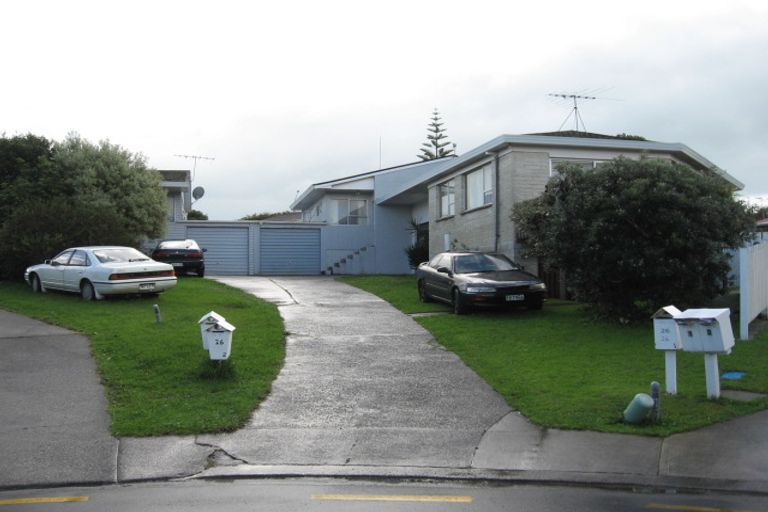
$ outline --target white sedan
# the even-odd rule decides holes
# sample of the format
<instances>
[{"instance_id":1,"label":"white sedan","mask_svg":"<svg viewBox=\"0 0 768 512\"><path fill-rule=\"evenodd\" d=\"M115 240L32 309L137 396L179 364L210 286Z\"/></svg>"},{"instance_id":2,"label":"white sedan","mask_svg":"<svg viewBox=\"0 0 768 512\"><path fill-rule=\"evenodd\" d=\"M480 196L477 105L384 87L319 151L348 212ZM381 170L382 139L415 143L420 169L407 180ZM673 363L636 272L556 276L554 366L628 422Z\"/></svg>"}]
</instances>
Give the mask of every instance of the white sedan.
<instances>
[{"instance_id":1,"label":"white sedan","mask_svg":"<svg viewBox=\"0 0 768 512\"><path fill-rule=\"evenodd\" d=\"M127 294L157 294L175 286L177 281L174 270L171 265L155 261L137 250L129 247L111 246L96 246L92 247L76 247L65 250L52 259L42 264L32 266L26 269L24 277L34 292L45 292L48 288L79 293L84 300L103 299L106 295Z\"/></svg>"}]
</instances>

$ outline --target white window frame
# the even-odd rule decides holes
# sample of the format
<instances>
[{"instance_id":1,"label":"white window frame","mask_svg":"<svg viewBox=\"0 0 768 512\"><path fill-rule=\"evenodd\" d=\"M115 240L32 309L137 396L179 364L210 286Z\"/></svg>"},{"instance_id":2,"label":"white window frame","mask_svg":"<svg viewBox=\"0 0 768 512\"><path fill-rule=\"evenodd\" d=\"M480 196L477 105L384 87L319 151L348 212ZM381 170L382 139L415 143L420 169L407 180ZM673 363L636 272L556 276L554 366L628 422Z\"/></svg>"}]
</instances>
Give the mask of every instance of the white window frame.
<instances>
[{"instance_id":1,"label":"white window frame","mask_svg":"<svg viewBox=\"0 0 768 512\"><path fill-rule=\"evenodd\" d=\"M493 169L493 164L487 164L479 168L472 170L464 175L465 193L465 210L470 210L482 207L493 203L494 190ZM473 189L477 186L481 187L479 191Z\"/></svg>"},{"instance_id":2,"label":"white window frame","mask_svg":"<svg viewBox=\"0 0 768 512\"><path fill-rule=\"evenodd\" d=\"M455 215L455 179L452 179L438 185L438 197L439 217L441 218Z\"/></svg>"},{"instance_id":3,"label":"white window frame","mask_svg":"<svg viewBox=\"0 0 768 512\"><path fill-rule=\"evenodd\" d=\"M368 225L368 200L356 198L331 198L330 219L331 223L337 225ZM342 217L339 207L346 204L346 212ZM362 207L353 208L354 202L362 203ZM361 212L353 215L352 211Z\"/></svg>"}]
</instances>

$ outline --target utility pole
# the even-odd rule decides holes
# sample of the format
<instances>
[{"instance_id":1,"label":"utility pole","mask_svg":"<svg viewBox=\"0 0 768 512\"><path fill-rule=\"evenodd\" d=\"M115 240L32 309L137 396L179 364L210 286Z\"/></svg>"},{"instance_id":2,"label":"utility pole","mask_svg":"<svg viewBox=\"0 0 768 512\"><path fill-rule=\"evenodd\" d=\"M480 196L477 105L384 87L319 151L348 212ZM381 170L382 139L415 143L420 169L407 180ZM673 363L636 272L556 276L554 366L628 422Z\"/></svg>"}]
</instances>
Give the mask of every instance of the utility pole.
<instances>
[{"instance_id":1,"label":"utility pole","mask_svg":"<svg viewBox=\"0 0 768 512\"><path fill-rule=\"evenodd\" d=\"M196 166L198 160L209 160L213 161L216 158L211 157L196 155L192 155L174 154L174 156L183 158L188 159L193 159L194 163L193 162L193 167L191 179L191 182L194 182Z\"/></svg>"}]
</instances>

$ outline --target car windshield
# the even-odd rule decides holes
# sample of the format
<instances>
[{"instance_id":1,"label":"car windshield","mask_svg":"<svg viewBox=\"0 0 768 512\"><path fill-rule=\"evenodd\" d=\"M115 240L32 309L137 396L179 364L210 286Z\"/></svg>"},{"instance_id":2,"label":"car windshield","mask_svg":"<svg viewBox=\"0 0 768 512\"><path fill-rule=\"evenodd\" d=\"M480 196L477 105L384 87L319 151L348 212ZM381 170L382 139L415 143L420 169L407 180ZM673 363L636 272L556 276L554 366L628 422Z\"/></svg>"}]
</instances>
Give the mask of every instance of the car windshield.
<instances>
[{"instance_id":1,"label":"car windshield","mask_svg":"<svg viewBox=\"0 0 768 512\"><path fill-rule=\"evenodd\" d=\"M456 256L455 261L455 273L468 273L491 272L517 270L521 268L503 256L487 254L472 254L470 255L464 255Z\"/></svg>"},{"instance_id":2,"label":"car windshield","mask_svg":"<svg viewBox=\"0 0 768 512\"><path fill-rule=\"evenodd\" d=\"M120 262L125 262L148 261L149 259L147 256L135 249L126 247L118 247L116 248L100 249L92 251L94 255L101 263Z\"/></svg>"},{"instance_id":3,"label":"car windshield","mask_svg":"<svg viewBox=\"0 0 768 512\"><path fill-rule=\"evenodd\" d=\"M163 241L158 245L158 249L197 249L199 248L195 241L191 240L177 240L173 241Z\"/></svg>"}]
</instances>

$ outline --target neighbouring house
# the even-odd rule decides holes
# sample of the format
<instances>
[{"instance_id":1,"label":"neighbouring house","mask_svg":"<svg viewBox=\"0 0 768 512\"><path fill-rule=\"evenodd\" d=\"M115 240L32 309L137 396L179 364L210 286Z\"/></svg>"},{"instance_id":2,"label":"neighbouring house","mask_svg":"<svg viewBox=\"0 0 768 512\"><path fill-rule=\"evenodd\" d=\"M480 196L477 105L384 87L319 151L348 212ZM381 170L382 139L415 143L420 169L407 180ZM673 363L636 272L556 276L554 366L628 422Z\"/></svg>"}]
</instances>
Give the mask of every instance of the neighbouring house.
<instances>
[{"instance_id":1,"label":"neighbouring house","mask_svg":"<svg viewBox=\"0 0 768 512\"><path fill-rule=\"evenodd\" d=\"M291 209L301 211L301 221L173 221L168 227L174 238L194 238L206 249L208 273L233 274L403 274L411 271L405 250L416 241L417 232L428 233L430 255L449 249L469 249L501 252L522 263L535 273L539 270L535 261L525 261L510 216L512 204L539 195L560 162L571 162L591 168L619 156L636 159L643 157L676 160L703 172L713 172L737 189L744 187L739 181L684 144L657 142L579 132L555 132L546 134L502 135L462 155L355 174L311 185L291 204Z\"/></svg>"},{"instance_id":2,"label":"neighbouring house","mask_svg":"<svg viewBox=\"0 0 768 512\"><path fill-rule=\"evenodd\" d=\"M192 197L191 174L189 170L159 170L162 179L161 184L162 188L166 191L168 206L168 222L186 220L188 212L191 210Z\"/></svg>"}]
</instances>

